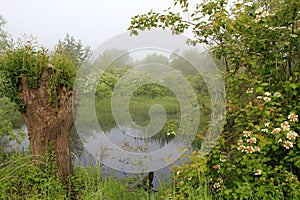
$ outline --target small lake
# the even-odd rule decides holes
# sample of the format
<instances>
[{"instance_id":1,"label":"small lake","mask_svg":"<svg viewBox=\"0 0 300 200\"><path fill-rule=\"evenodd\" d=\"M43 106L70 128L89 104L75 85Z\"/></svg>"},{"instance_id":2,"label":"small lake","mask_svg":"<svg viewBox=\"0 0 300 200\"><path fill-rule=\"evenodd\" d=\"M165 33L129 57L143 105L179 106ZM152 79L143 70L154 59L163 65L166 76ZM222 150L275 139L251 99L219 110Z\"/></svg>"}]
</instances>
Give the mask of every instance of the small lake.
<instances>
[{"instance_id":1,"label":"small lake","mask_svg":"<svg viewBox=\"0 0 300 200\"><path fill-rule=\"evenodd\" d=\"M133 128L127 127L120 127L122 128L116 126L105 132L98 132L95 130L91 130L87 137L85 139L85 146L78 135L75 129L73 129L72 134L72 158L74 166L82 165L83 166L95 165L99 162L96 160L100 160L100 169L102 174L109 176L114 176L122 179L138 175L142 177L147 174L146 171L143 173L130 173L125 170L116 170L120 167L120 163L130 166L133 163L127 162L126 164L126 160L120 161L119 159L115 159L111 156L109 156L105 159L104 163L109 159L110 160L109 164L118 166L116 167L110 167L102 163L100 157L95 156L96 152L97 145L99 145L98 136L104 134L113 144L127 152L133 152L137 154L141 153L154 152L166 146L176 152L176 149L181 146L172 142L172 137L154 137L144 138L134 137L134 135L139 135L141 130L137 130ZM167 180L170 176L172 172L171 172L170 168L173 162L169 162L167 166L161 168L160 166L150 166L150 168L160 168L154 171L155 176L153 182L154 188L157 189L160 183ZM14 150L17 151L25 151L29 145L29 141L26 137L19 146L16 142L11 142L11 148L8 149L8 151ZM166 166L166 159L162 163ZM24 131L27 132L26 127L23 127ZM162 157L166 157L170 155L162 155ZM180 164L176 160L175 163Z\"/></svg>"}]
</instances>

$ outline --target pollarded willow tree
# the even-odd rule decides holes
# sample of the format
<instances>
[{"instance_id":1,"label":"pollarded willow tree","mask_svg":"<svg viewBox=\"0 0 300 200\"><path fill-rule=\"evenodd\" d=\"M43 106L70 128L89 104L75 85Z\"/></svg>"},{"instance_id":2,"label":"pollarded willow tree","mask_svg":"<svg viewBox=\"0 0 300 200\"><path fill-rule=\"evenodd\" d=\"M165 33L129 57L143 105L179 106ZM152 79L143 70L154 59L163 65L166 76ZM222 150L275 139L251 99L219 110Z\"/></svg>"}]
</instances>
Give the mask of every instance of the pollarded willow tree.
<instances>
[{"instance_id":1,"label":"pollarded willow tree","mask_svg":"<svg viewBox=\"0 0 300 200\"><path fill-rule=\"evenodd\" d=\"M65 39L59 42L53 53L44 48L39 46L34 38L28 38L23 41L19 40L16 44L12 42L7 41L6 45L0 58L0 69L4 95L8 97L17 104L18 108L27 127L30 143L31 151L33 155L42 156L52 145L55 151L57 168L63 182L72 171L72 166L70 154L70 135L73 124L72 102L73 86L77 71L89 54L89 49L83 46L79 40L78 42L72 37L67 35Z\"/></svg>"},{"instance_id":2,"label":"pollarded willow tree","mask_svg":"<svg viewBox=\"0 0 300 200\"><path fill-rule=\"evenodd\" d=\"M207 166L187 164L180 169L182 176L176 177L176 182L185 183L178 186L178 190L185 194L192 186L196 191L199 184L198 175L199 170L208 177L208 181L203 181L202 184L208 182L212 192L221 199L246 199L250 198L265 199L299 199L300 161L300 128L298 116L300 112L300 91L300 0L261 0L257 1L241 0L237 1L217 0L204 1L191 7L189 0L174 0L174 6L179 6L183 12L173 13L171 7L161 14L152 10L147 13L139 15L133 17L129 29L134 34L138 34L138 31L154 28L170 29L175 34L180 34L191 30L195 37L188 41L192 46L203 43L211 46L211 53L217 58L222 60L225 67L224 76L226 83L227 109L226 123L218 143L207 158L208 160ZM187 182L184 176L188 174L191 178ZM201 161L197 158L192 158L196 163Z\"/></svg>"}]
</instances>

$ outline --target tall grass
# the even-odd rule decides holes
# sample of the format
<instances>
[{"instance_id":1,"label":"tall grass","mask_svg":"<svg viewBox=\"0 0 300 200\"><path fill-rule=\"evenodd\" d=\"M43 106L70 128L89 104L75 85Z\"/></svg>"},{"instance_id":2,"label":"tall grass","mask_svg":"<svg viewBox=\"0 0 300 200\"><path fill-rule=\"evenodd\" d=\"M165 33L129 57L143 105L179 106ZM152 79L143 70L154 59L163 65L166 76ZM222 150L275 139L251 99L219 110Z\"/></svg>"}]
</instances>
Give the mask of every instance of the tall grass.
<instances>
[{"instance_id":1,"label":"tall grass","mask_svg":"<svg viewBox=\"0 0 300 200\"><path fill-rule=\"evenodd\" d=\"M158 199L162 194L158 192L149 193L141 189L134 188L125 181L111 176L106 176L100 173L99 165L85 167L79 166L74 169L74 173L70 178L68 183L61 183L56 173L55 165L55 161L48 158L43 161L38 161L32 156L26 156L22 154L15 154L10 160L4 163L0 163L0 199L14 200L23 199L77 199L88 200L92 199L107 200L125 200L132 199L143 200Z\"/></svg>"},{"instance_id":2,"label":"tall grass","mask_svg":"<svg viewBox=\"0 0 300 200\"><path fill-rule=\"evenodd\" d=\"M22 154L19 155L15 154L10 159L10 160L4 163L0 163L0 199L11 199L15 200L20 199L66 199L67 197L66 188L60 181L57 175L56 176L55 163L51 160L38 160L33 156L25 156Z\"/></svg>"}]
</instances>

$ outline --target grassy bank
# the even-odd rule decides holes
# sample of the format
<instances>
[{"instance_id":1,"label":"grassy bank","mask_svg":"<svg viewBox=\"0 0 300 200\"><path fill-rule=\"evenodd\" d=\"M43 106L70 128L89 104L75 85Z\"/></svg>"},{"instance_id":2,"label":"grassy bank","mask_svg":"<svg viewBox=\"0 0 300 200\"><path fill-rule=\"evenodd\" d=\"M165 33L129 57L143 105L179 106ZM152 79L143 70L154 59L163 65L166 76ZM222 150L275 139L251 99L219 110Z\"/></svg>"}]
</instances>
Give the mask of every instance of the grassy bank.
<instances>
[{"instance_id":1,"label":"grassy bank","mask_svg":"<svg viewBox=\"0 0 300 200\"><path fill-rule=\"evenodd\" d=\"M0 199L14 200L23 199L73 199L88 200L92 199L105 200L122 200L135 199L139 200L170 199L184 199L184 196L178 196L177 190L172 183L161 183L161 184L157 191L153 191L149 192L135 187L136 183L140 181L140 177L137 176L122 180L111 176L108 177L100 173L99 165L86 167L78 166L74 169L74 173L67 183L61 183L58 178L54 164L53 155L49 152L45 159L37 164L32 156L18 155L14 154L9 161L0 164ZM207 190L204 186L203 188L198 188L202 191L189 191L190 194L188 199L210 199Z\"/></svg>"}]
</instances>

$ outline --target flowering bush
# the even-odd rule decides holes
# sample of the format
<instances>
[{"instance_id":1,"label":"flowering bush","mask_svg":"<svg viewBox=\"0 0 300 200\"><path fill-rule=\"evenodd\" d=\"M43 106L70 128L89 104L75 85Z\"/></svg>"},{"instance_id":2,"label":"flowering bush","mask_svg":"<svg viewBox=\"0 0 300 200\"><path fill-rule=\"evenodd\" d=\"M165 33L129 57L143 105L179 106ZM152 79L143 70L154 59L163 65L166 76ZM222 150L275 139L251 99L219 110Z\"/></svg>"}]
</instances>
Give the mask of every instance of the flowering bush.
<instances>
[{"instance_id":1,"label":"flowering bush","mask_svg":"<svg viewBox=\"0 0 300 200\"><path fill-rule=\"evenodd\" d=\"M251 197L257 199L295 199L299 198L300 160L300 143L299 134L300 128L299 119L297 113L300 109L299 103L293 97L289 91L294 91L293 85L285 84L281 91L275 90L273 92L268 84L263 83L258 85L250 91L245 89L245 99L249 99L240 108L233 113L234 117L234 124L231 128L229 133L223 138L213 151L208 166L207 176L210 177L210 185L217 195L223 199L242 198L247 199ZM226 156L226 159L221 158Z\"/></svg>"},{"instance_id":2,"label":"flowering bush","mask_svg":"<svg viewBox=\"0 0 300 200\"><path fill-rule=\"evenodd\" d=\"M244 94L240 94L240 99L233 98L232 96L228 96L229 112L230 119L226 120L231 126L225 126L224 132L211 153L205 158L201 157L201 152L194 152L190 157L190 161L183 164L183 166L176 168L175 181L178 194L189 196L191 190L198 191L201 187L213 194L214 198L225 199L300 199L300 186L299 182L300 178L300 141L299 136L300 130L299 115L300 106L295 97L291 92L295 90L293 85L287 84L280 91L278 86L273 87L264 83L260 83L252 85L253 89L245 89ZM244 81L245 76L240 79L236 78L235 80L243 80L245 86L251 82ZM300 87L299 82L296 88Z\"/></svg>"},{"instance_id":3,"label":"flowering bush","mask_svg":"<svg viewBox=\"0 0 300 200\"><path fill-rule=\"evenodd\" d=\"M287 85L282 94L279 92L263 92L263 89L267 89L267 84L262 84L257 86L257 93L248 93L251 100L237 111L238 113L235 119L235 124L231 129L232 133L226 137L226 141L222 143L214 150L213 154L216 158L219 155L226 155L227 161L223 163L213 157L210 162L209 173L208 173L211 178L211 184L215 191L223 197L230 199L230 196L241 197L253 197L278 199L287 198L295 198L295 195L299 195L299 183L300 157L299 150L300 146L299 133L300 128L297 112L299 108L297 101L292 101L286 91L293 89ZM217 169L215 165L221 165ZM220 184L220 178L222 178L222 184ZM292 106L287 104L288 101Z\"/></svg>"},{"instance_id":4,"label":"flowering bush","mask_svg":"<svg viewBox=\"0 0 300 200\"><path fill-rule=\"evenodd\" d=\"M175 178L175 187L179 194L188 195L181 188L198 191L203 182L208 181L208 190L221 199L300 199L300 188L299 184L300 170L299 135L300 131L298 115L300 115L299 93L300 85L300 45L300 0L279 0L261 1L239 0L229 4L227 0L213 0L195 5L195 9L190 13L191 7L188 0L174 0L174 6L179 5L184 15L172 12L170 8L164 13L157 13L153 11L133 17L129 28L133 34L137 34L137 29L142 30L153 27L170 28L173 33L179 34L191 29L194 36L189 42L194 45L201 43L212 45L211 52L214 56L222 61L224 65L224 78L226 82L227 107L226 122L223 132L212 152L206 157L205 162L199 158L200 152L192 155L189 162L185 163ZM200 166L206 166L205 172Z\"/></svg>"},{"instance_id":5,"label":"flowering bush","mask_svg":"<svg viewBox=\"0 0 300 200\"><path fill-rule=\"evenodd\" d=\"M207 183L207 191L213 194L214 198L225 199L300 199L300 152L300 141L299 137L300 131L299 117L300 113L299 94L300 83L299 78L299 50L299 12L282 19L283 13L290 13L299 3L291 0L282 7L282 2L273 0L272 5L248 3L235 4L233 15L228 18L224 17L223 12L213 7L205 9L211 10L214 16L223 15L220 19L212 18L214 25L226 19L226 27L223 33L214 33L218 36L222 35L222 44L213 49L213 53L221 58L226 59L228 66L225 74L227 95L227 118L223 133L211 153L206 157L205 162L193 154L189 161L176 171L181 171L176 176L178 194L189 195L181 188L192 188L197 191Z\"/></svg>"}]
</instances>

